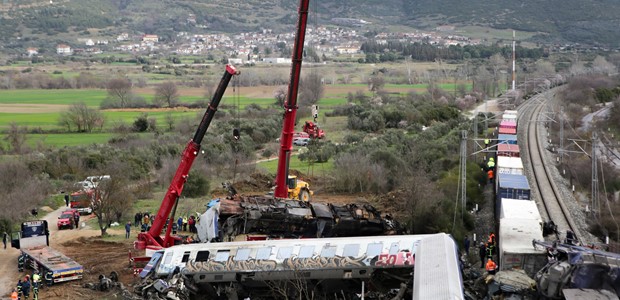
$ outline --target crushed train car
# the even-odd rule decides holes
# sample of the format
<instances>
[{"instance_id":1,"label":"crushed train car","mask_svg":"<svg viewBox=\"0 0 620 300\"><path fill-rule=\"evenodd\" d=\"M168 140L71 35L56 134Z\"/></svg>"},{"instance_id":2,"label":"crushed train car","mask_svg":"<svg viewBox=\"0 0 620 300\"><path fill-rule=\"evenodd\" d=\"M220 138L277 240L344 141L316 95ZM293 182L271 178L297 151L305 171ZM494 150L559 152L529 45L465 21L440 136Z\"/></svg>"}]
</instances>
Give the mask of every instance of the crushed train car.
<instances>
[{"instance_id":1,"label":"crushed train car","mask_svg":"<svg viewBox=\"0 0 620 300\"><path fill-rule=\"evenodd\" d=\"M312 203L295 200L281 200L269 197L259 196L236 196L212 201L208 210L201 216L198 225L198 239L203 242L210 241L231 241L240 234L262 234L267 236L288 238L315 237L364 236L402 234L403 230L398 222L389 215L381 216L380 212L370 204L355 204L337 205L329 203Z\"/></svg>"}]
</instances>

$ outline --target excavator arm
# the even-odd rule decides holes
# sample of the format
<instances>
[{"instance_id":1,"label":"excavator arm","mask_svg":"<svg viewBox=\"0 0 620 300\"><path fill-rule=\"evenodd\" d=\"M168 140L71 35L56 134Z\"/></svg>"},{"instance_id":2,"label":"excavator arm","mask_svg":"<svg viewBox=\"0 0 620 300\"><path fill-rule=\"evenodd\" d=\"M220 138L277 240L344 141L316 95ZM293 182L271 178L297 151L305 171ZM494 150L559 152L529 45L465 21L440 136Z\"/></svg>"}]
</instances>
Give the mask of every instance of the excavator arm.
<instances>
[{"instance_id":1,"label":"excavator arm","mask_svg":"<svg viewBox=\"0 0 620 300\"><path fill-rule=\"evenodd\" d=\"M240 74L232 65L227 65L226 70L217 88L194 136L188 143L182 154L181 161L166 193L151 227L148 232L142 232L138 234L138 240L134 242L134 247L140 250L144 249L148 246L153 246L156 248L164 248L173 246L178 238L170 235L170 230L172 226L169 225L164 236L160 236L167 220L173 225L174 221L171 213L175 207L180 196L192 165L200 150L200 144L214 116L223 95L233 75Z\"/></svg>"}]
</instances>

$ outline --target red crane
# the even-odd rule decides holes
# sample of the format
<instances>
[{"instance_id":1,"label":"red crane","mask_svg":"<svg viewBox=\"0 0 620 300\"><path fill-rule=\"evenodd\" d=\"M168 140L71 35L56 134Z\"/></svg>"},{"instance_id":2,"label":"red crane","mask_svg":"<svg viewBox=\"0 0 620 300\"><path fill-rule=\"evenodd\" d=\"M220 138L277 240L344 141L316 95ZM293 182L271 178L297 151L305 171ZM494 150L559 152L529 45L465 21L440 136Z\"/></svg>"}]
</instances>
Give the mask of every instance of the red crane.
<instances>
[{"instance_id":1,"label":"red crane","mask_svg":"<svg viewBox=\"0 0 620 300\"><path fill-rule=\"evenodd\" d=\"M170 235L173 222L175 223L173 209L176 210L176 206L188 176L189 171L200 150L200 144L213 118L222 97L233 75L240 74L232 65L227 65L226 70L220 82L193 138L188 143L182 154L181 161L149 231L138 233L138 240L134 242L134 247L139 250L146 249L148 245L150 249L156 249L169 247L174 245L181 238ZM160 235L168 219L170 226L168 226L164 236Z\"/></svg>"},{"instance_id":2,"label":"red crane","mask_svg":"<svg viewBox=\"0 0 620 300\"><path fill-rule=\"evenodd\" d=\"M288 188L287 183L290 155L292 148L292 142L295 129L296 112L298 108L297 103L298 92L303 56L303 51L308 13L309 4L309 0L300 0L298 12L299 16L295 41L292 57L292 66L287 96L284 106L285 111L284 116L283 127L280 140L280 146L277 172L275 181L276 185L274 196L278 198L288 198Z\"/></svg>"}]
</instances>

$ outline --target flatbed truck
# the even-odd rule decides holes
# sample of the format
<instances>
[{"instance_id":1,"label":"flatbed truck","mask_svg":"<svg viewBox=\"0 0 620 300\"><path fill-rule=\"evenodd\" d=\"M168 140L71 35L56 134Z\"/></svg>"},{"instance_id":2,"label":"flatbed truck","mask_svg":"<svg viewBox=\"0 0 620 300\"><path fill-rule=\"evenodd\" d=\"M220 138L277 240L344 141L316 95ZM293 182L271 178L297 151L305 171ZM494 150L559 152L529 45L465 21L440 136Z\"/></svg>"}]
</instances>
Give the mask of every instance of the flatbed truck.
<instances>
[{"instance_id":1,"label":"flatbed truck","mask_svg":"<svg viewBox=\"0 0 620 300\"><path fill-rule=\"evenodd\" d=\"M20 232L12 235L11 244L13 248L19 249L24 257L24 266L39 270L43 275L50 271L52 272L53 283L58 283L68 281L81 279L83 276L83 267L75 261L57 250L49 246L49 233L47 220L38 220L34 221L22 222Z\"/></svg>"}]
</instances>

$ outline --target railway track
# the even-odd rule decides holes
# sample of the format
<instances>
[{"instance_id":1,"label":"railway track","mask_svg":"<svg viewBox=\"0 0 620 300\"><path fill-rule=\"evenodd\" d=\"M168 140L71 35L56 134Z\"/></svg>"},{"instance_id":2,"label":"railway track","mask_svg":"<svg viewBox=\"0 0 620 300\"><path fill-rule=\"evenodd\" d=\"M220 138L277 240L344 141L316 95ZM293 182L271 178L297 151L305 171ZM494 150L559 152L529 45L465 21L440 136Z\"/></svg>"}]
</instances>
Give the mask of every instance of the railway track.
<instances>
[{"instance_id":1,"label":"railway track","mask_svg":"<svg viewBox=\"0 0 620 300\"><path fill-rule=\"evenodd\" d=\"M520 108L519 124L520 132L527 139L526 156L528 163L525 167L530 169L531 178L530 182L535 183L536 188L532 189L532 199L538 200L541 215L545 221L553 221L557 226L557 238L560 239L565 236L565 232L569 229L574 232L579 241L581 234L579 229L575 224L568 209L564 204L560 193L551 173L553 166L546 162L544 157L545 153L543 132L541 124L545 122L542 112L547 105L546 93L551 92L544 92L533 97Z\"/></svg>"}]
</instances>

